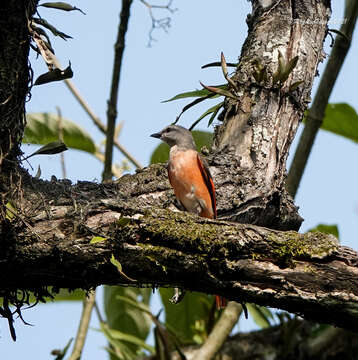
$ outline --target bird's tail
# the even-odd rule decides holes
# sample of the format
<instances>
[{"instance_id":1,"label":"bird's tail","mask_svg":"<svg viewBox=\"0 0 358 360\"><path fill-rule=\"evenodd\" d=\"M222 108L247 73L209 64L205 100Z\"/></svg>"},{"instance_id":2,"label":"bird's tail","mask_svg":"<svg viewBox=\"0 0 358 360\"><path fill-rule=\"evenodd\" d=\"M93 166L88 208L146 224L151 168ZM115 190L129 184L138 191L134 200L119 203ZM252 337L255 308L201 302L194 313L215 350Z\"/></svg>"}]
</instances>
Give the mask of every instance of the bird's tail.
<instances>
[{"instance_id":1,"label":"bird's tail","mask_svg":"<svg viewBox=\"0 0 358 360\"><path fill-rule=\"evenodd\" d=\"M215 295L216 304L216 308L219 310L225 308L227 305L227 299L225 299L225 298L218 295Z\"/></svg>"}]
</instances>

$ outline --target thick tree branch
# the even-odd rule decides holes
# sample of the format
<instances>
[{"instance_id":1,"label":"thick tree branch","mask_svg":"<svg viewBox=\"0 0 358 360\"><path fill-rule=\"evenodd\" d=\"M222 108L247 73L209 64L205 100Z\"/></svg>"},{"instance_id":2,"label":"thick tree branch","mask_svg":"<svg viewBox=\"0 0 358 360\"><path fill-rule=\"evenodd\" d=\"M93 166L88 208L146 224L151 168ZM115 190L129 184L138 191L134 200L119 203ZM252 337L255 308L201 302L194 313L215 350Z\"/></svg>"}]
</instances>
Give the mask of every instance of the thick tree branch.
<instances>
[{"instance_id":1,"label":"thick tree branch","mask_svg":"<svg viewBox=\"0 0 358 360\"><path fill-rule=\"evenodd\" d=\"M358 301L358 254L349 248L339 246L332 236L319 233L299 234L295 232L282 232L254 226L202 219L186 214L146 207L166 194L159 191L145 196L139 194L131 201L124 201L125 197L119 191L125 183L133 185L147 173L166 171L162 166L155 166L132 177L124 177L116 186L83 182L72 187L62 182L23 181L26 190L16 207L18 215L11 221L2 221L2 250L0 254L0 279L3 293L23 289L37 289L46 286L73 288L90 288L102 284L124 284L134 286L176 286L205 293L222 295L230 300L249 302L276 307L322 322L326 322L352 329L356 328ZM123 265L120 273L110 260L112 256ZM107 239L94 245L90 243L95 236ZM138 185L128 191L141 191L142 187Z\"/></svg>"}]
</instances>

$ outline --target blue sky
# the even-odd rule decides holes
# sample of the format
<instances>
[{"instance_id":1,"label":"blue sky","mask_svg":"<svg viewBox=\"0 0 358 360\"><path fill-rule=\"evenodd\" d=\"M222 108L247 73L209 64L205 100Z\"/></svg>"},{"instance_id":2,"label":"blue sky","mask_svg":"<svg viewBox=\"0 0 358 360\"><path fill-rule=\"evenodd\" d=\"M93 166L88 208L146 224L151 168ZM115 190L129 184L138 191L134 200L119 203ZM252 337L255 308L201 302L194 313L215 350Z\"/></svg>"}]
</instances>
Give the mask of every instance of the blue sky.
<instances>
[{"instance_id":1,"label":"blue sky","mask_svg":"<svg viewBox=\"0 0 358 360\"><path fill-rule=\"evenodd\" d=\"M174 14L158 11L157 17L172 16L172 26L167 34L158 30L153 35L158 41L148 48L148 34L151 24L147 9L137 0L132 7L120 84L118 108L118 118L123 124L120 141L143 165L147 165L151 154L158 142L149 136L175 119L185 102L160 103L175 94L200 87L199 80L207 84L217 84L223 81L220 69L216 68L201 70L202 65L219 59L222 50L228 61L236 61L247 33L245 18L250 9L250 2L229 0L219 2L201 0L181 2L174 0L173 7L179 8ZM56 54L64 65L71 61L74 72L73 81L97 115L105 122L107 101L109 96L113 51L120 9L120 2L112 0L101 2L79 0L75 5L86 12L85 16L78 12L66 13L40 8L40 14L64 32L73 36L73 40L64 41L58 38L53 41ZM338 224L343 244L356 248L356 228L358 213L358 196L356 191L358 172L355 160L358 152L357 144L329 133L321 131L318 136L296 199L301 215L305 220L300 231L314 227L319 223ZM48 359L51 349L63 347L76 331L80 314L81 304L56 303L37 306L24 312L25 318L33 327L23 325L19 319L15 324L18 340L15 344L11 341L5 319L0 320L0 354L5 358L25 358ZM63 115L85 128L99 144L104 138L62 83L54 83L33 88L31 101L27 103L27 112L55 112L58 105ZM356 64L358 56L358 41L356 35L329 102L347 102L358 111ZM68 176L72 181L83 180L101 180L102 164L87 154L71 150L64 153ZM61 178L60 160L57 155L31 158L31 164L35 170L40 163L43 177L48 179L53 174ZM90 331L83 358L87 360L102 358L107 356L101 346L105 346L104 338L95 331ZM332 28L338 28L343 18L343 0L333 3ZM205 110L205 106L185 114L181 119L181 125L188 126ZM36 77L47 70L41 58L37 59L32 54L31 63ZM114 151L114 160L119 163L124 159L119 152ZM33 152L34 146L24 145L25 152ZM251 322L247 322L242 327L246 330ZM325 50L330 51L328 39ZM91 326L98 327L98 323L94 321ZM200 128L206 129L205 120ZM296 136L296 143L301 129Z\"/></svg>"}]
</instances>

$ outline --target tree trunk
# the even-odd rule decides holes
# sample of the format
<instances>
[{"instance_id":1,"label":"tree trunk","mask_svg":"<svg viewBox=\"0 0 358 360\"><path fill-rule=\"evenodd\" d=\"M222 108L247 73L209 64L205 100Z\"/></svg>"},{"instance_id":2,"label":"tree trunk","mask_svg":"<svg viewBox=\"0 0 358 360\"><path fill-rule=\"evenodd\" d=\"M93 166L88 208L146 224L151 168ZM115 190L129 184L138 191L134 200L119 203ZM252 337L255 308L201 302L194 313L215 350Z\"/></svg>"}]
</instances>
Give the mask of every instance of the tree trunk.
<instances>
[{"instance_id":1,"label":"tree trunk","mask_svg":"<svg viewBox=\"0 0 358 360\"><path fill-rule=\"evenodd\" d=\"M25 124L25 102L28 94L32 79L28 64L29 42L28 22L35 10L35 1L21 0L3 0L0 5L0 25L1 29L0 36L0 171L12 166L12 161L16 159L21 153L20 146Z\"/></svg>"}]
</instances>

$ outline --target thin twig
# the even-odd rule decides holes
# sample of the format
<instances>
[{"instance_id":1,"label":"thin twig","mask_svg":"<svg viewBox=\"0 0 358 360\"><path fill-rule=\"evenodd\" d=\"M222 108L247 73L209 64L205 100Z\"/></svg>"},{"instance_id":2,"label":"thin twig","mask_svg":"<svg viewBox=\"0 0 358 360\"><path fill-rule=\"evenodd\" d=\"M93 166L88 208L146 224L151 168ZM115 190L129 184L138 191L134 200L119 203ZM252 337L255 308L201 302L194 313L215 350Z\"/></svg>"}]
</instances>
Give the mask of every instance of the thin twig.
<instances>
[{"instance_id":1,"label":"thin twig","mask_svg":"<svg viewBox=\"0 0 358 360\"><path fill-rule=\"evenodd\" d=\"M242 312L242 305L232 301L228 303L228 304L217 323L215 325L212 331L205 342L201 347L195 354L195 359L202 360L208 360L213 359L215 354L218 352L235 325L237 323L238 319Z\"/></svg>"},{"instance_id":2,"label":"thin twig","mask_svg":"<svg viewBox=\"0 0 358 360\"><path fill-rule=\"evenodd\" d=\"M113 149L115 128L115 124L117 116L117 110L118 92L122 63L123 55L125 47L125 37L128 27L128 23L130 15L130 8L133 0L122 0L122 7L120 15L120 20L118 28L117 39L115 45L115 52L112 76L110 98L108 102L107 115L107 131L106 140L105 159L103 175L103 180L108 181L112 180L112 167Z\"/></svg>"},{"instance_id":3,"label":"thin twig","mask_svg":"<svg viewBox=\"0 0 358 360\"><path fill-rule=\"evenodd\" d=\"M92 311L95 301L95 289L88 294L83 303L83 308L80 322L75 341L74 347L71 355L68 360L76 360L80 359L81 355L84 345L87 334Z\"/></svg>"},{"instance_id":4,"label":"thin twig","mask_svg":"<svg viewBox=\"0 0 358 360\"><path fill-rule=\"evenodd\" d=\"M162 29L163 31L167 33L171 25L171 18L169 17L159 18L159 19L155 17L153 13L153 9L163 9L168 11L172 14L177 10L176 8L172 8L172 4L173 0L169 0L166 5L154 5L145 0L140 0L148 9L149 14L152 22L152 24L151 28L149 32L149 36L148 47L151 47L152 43L157 40L152 36L154 30L158 29Z\"/></svg>"},{"instance_id":5,"label":"thin twig","mask_svg":"<svg viewBox=\"0 0 358 360\"><path fill-rule=\"evenodd\" d=\"M94 305L95 309L98 319L101 324L103 323L104 325L105 321L104 321L99 308L98 305L97 301L95 301Z\"/></svg>"},{"instance_id":6,"label":"thin twig","mask_svg":"<svg viewBox=\"0 0 358 360\"><path fill-rule=\"evenodd\" d=\"M358 0L347 0L346 4L344 17L345 21L341 26L340 31L347 36L337 36L329 59L321 79L312 105L306 117L306 123L298 144L289 172L286 184L289 192L294 198L295 196L311 151L313 144L324 117L326 107L334 85L349 49L358 14Z\"/></svg>"},{"instance_id":7,"label":"thin twig","mask_svg":"<svg viewBox=\"0 0 358 360\"><path fill-rule=\"evenodd\" d=\"M58 130L59 140L64 143L63 134L63 129L62 118L61 109L57 106L56 108L58 116ZM62 175L63 179L66 179L67 177L65 163L64 152L61 152L60 155L60 159L62 171Z\"/></svg>"}]
</instances>

